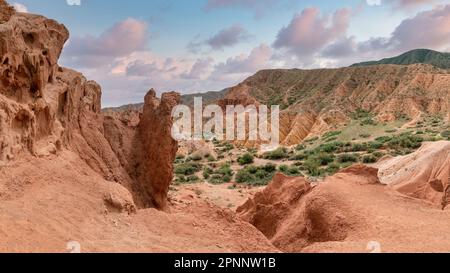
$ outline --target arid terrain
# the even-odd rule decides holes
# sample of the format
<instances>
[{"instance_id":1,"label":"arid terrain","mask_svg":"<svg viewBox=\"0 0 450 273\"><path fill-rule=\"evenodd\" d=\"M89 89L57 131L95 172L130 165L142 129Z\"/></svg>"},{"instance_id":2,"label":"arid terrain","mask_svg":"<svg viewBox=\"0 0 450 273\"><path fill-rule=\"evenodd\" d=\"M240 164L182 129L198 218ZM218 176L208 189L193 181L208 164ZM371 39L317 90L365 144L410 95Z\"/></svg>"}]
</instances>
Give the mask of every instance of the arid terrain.
<instances>
[{"instance_id":1,"label":"arid terrain","mask_svg":"<svg viewBox=\"0 0 450 273\"><path fill-rule=\"evenodd\" d=\"M281 106L281 146L271 151L260 151L259 142L195 141L176 141L171 137L172 108L181 103L191 106L193 97L173 92L165 93L158 99L156 90L150 89L141 104L101 110L101 86L77 72L59 65L58 60L70 33L65 26L43 16L17 12L4 1L0 0L0 252L186 252L205 253L314 252L450 252L450 71L429 62L405 64L378 63L335 69L300 70L263 70L234 87L205 95L207 102L221 105L277 104Z\"/></svg>"}]
</instances>

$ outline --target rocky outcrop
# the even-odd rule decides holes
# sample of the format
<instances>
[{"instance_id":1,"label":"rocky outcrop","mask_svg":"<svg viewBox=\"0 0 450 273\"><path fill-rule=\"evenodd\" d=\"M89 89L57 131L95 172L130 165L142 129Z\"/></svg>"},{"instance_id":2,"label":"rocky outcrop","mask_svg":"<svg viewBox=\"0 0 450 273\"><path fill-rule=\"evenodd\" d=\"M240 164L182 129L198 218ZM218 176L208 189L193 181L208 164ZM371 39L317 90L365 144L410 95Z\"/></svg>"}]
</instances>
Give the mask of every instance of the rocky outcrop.
<instances>
[{"instance_id":1,"label":"rocky outcrop","mask_svg":"<svg viewBox=\"0 0 450 273\"><path fill-rule=\"evenodd\" d=\"M139 180L144 187L147 193L151 197L152 205L160 209L167 209L167 199L168 189L173 177L173 163L175 159L178 147L178 143L171 137L172 117L172 109L179 104L181 98L179 94L174 92L163 94L160 101L156 99L156 92L152 90L146 95L145 99L142 117L138 127L138 131L142 142L141 156L139 160L141 167L139 174Z\"/></svg>"},{"instance_id":2,"label":"rocky outcrop","mask_svg":"<svg viewBox=\"0 0 450 273\"><path fill-rule=\"evenodd\" d=\"M241 218L249 222L259 229L276 247L285 252L359 252L436 252L445 251L450 245L450 240L445 236L441 236L450 226L450 210L443 211L439 208L428 203L402 195L390 187L381 184L377 174L378 169L361 165L357 165L348 168L332 176L315 186L311 186L305 179L288 177L281 175L276 175L272 183L264 190L256 195L237 210ZM377 249L371 249L373 245L377 245Z\"/></svg>"},{"instance_id":3,"label":"rocky outcrop","mask_svg":"<svg viewBox=\"0 0 450 273\"><path fill-rule=\"evenodd\" d=\"M165 209L168 186L172 178L172 164L178 144L170 137L171 117L171 110L179 101L179 96L173 93L163 95L161 103L156 99L155 91L151 91L146 99L146 105L143 115L133 111L121 114L107 115L101 114L101 88L97 83L87 80L81 73L58 66L58 60L69 33L63 25L42 16L15 12L4 0L0 0L0 156L0 165L7 165L25 153L38 157L44 157L58 153L65 149L73 151L93 169L107 180L122 185L132 193L137 205L143 207L152 206Z\"/></svg>"},{"instance_id":4,"label":"rocky outcrop","mask_svg":"<svg viewBox=\"0 0 450 273\"><path fill-rule=\"evenodd\" d=\"M15 12L13 8L10 6L4 1L0 1L0 23L2 23L7 22L14 13Z\"/></svg>"},{"instance_id":5,"label":"rocky outcrop","mask_svg":"<svg viewBox=\"0 0 450 273\"><path fill-rule=\"evenodd\" d=\"M409 155L393 158L379 162L376 166L380 168L380 175L381 181L396 190L411 197L428 201L439 207L446 208L450 203L450 142L446 141L431 143L426 143L417 151Z\"/></svg>"}]
</instances>

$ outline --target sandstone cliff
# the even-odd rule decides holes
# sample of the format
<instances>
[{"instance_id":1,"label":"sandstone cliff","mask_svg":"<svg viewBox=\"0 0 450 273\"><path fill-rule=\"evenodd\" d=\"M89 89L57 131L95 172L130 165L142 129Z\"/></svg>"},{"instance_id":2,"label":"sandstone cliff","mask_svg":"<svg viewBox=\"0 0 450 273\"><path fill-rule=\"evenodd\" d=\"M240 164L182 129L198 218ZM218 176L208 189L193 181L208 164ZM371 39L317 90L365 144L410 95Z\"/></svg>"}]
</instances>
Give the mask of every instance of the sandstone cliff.
<instances>
[{"instance_id":1,"label":"sandstone cliff","mask_svg":"<svg viewBox=\"0 0 450 273\"><path fill-rule=\"evenodd\" d=\"M172 178L172 163L176 153L177 143L170 138L171 110L180 100L179 95L172 93L163 95L160 103L152 89L147 96L143 114L135 113L130 116L125 115L106 116L101 113L101 89L98 84L83 77L80 73L58 66L58 59L69 34L66 28L57 22L38 15L18 13L1 0L0 37L0 165L6 165L25 154L30 154L37 157L45 157L66 150L74 151L95 171L103 176L106 180L123 185L132 193L136 203L143 207L166 208L167 190Z\"/></svg>"}]
</instances>

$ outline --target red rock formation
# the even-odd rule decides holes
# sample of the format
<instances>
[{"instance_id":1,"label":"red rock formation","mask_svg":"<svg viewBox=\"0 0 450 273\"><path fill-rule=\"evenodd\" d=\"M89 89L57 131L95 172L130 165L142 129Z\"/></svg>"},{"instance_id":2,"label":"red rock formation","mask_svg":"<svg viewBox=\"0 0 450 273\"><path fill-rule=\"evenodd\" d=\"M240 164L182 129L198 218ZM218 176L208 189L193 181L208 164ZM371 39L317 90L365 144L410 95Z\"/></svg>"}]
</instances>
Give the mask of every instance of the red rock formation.
<instances>
[{"instance_id":1,"label":"red rock formation","mask_svg":"<svg viewBox=\"0 0 450 273\"><path fill-rule=\"evenodd\" d=\"M172 107L179 102L179 96L173 93L163 95L161 105L156 99L154 90L150 92L146 99L146 108L139 124L139 113L128 116L106 116L101 113L101 88L96 82L86 80L80 73L58 66L57 62L63 47L69 36L67 29L55 21L41 16L23 13L16 13L4 0L0 0L0 126L0 164L6 164L25 153L29 153L35 156L44 157L57 153L63 149L74 151L94 170L103 176L106 180L124 185L133 195L136 204L143 207L152 206L163 209L166 205L167 190L172 177L172 164L178 144L171 139L170 132Z\"/></svg>"},{"instance_id":2,"label":"red rock formation","mask_svg":"<svg viewBox=\"0 0 450 273\"><path fill-rule=\"evenodd\" d=\"M381 181L396 190L406 195L431 202L438 207L446 208L450 203L450 142L446 141L431 143L426 143L417 151L409 155L394 158L381 161L377 165L380 169L380 173Z\"/></svg>"},{"instance_id":3,"label":"red rock formation","mask_svg":"<svg viewBox=\"0 0 450 273\"><path fill-rule=\"evenodd\" d=\"M446 234L450 224L450 210L442 211L438 206L432 206L426 202L403 195L392 188L381 184L377 174L379 169L357 165L346 169L311 188L303 178L291 178L281 175L277 175L272 183L264 190L237 210L243 219L254 225L267 236L274 245L283 251L290 252L370 252L369 242L375 241L379 243L382 252L446 252L450 245L449 238L441 235ZM448 172L441 172L442 177L447 178ZM431 168L433 173L438 169ZM415 187L420 190L421 185Z\"/></svg>"},{"instance_id":4,"label":"red rock formation","mask_svg":"<svg viewBox=\"0 0 450 273\"><path fill-rule=\"evenodd\" d=\"M161 101L156 99L156 91L150 90L145 99L142 117L138 127L140 138L142 141L142 155L140 161L142 166L139 178L147 193L151 198L152 205L163 210L167 209L167 195L169 186L173 179L173 163L175 159L178 147L178 143L171 137L171 129L173 121L171 115L173 107L179 104L181 97L178 93L167 93L162 95Z\"/></svg>"}]
</instances>

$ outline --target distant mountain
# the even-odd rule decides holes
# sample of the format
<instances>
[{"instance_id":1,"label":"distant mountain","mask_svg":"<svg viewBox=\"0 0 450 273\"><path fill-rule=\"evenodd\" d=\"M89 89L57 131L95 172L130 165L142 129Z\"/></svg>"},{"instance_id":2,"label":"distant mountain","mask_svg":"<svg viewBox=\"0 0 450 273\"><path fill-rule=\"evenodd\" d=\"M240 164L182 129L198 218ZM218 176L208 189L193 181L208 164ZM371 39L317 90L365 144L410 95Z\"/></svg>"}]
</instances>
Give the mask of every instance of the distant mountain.
<instances>
[{"instance_id":1,"label":"distant mountain","mask_svg":"<svg viewBox=\"0 0 450 273\"><path fill-rule=\"evenodd\" d=\"M376 65L385 64L408 65L413 64L430 64L435 66L439 68L450 69L450 53L444 53L436 51L425 49L417 49L405 53L401 55L396 57L383 59L379 61L373 61L358 63L351 66L356 67Z\"/></svg>"},{"instance_id":2,"label":"distant mountain","mask_svg":"<svg viewBox=\"0 0 450 273\"><path fill-rule=\"evenodd\" d=\"M225 89L220 91L212 91L204 93L200 93L185 95L182 96L182 104L190 106L194 106L194 98L197 97L202 97L203 99L203 103L206 104L212 103L224 98L229 90L229 87Z\"/></svg>"},{"instance_id":3,"label":"distant mountain","mask_svg":"<svg viewBox=\"0 0 450 273\"><path fill-rule=\"evenodd\" d=\"M203 103L205 104L209 104L219 100L225 97L229 89L228 88L220 91L211 91L203 93L197 93L193 94L183 95L181 99L181 104L191 106L195 105L194 104L194 98L197 97L202 97L203 99ZM128 110L141 110L143 106L143 103L138 103L136 104L130 104L117 107L105 108L101 111L106 112L118 112Z\"/></svg>"}]
</instances>

